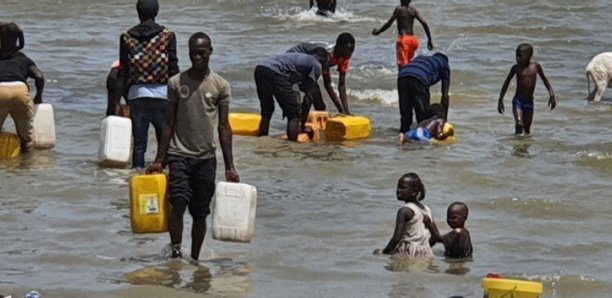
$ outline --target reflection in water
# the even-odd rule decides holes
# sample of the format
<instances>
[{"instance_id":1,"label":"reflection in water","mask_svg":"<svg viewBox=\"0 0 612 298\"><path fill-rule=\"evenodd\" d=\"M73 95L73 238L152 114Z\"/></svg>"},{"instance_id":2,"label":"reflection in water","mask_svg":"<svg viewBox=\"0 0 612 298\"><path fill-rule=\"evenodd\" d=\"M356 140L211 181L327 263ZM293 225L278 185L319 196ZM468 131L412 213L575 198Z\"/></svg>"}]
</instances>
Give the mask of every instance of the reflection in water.
<instances>
[{"instance_id":1,"label":"reflection in water","mask_svg":"<svg viewBox=\"0 0 612 298\"><path fill-rule=\"evenodd\" d=\"M531 145L531 143L514 143L513 148L512 155L517 157L524 158L531 158L529 151L529 149Z\"/></svg>"},{"instance_id":2,"label":"reflection in water","mask_svg":"<svg viewBox=\"0 0 612 298\"><path fill-rule=\"evenodd\" d=\"M414 270L417 271L435 271L435 267L432 258L410 258L405 256L395 255L390 256L387 264L384 269L394 272L409 272Z\"/></svg>"},{"instance_id":3,"label":"reflection in water","mask_svg":"<svg viewBox=\"0 0 612 298\"><path fill-rule=\"evenodd\" d=\"M470 268L466 267L466 263L472 261L471 257L466 259L458 259L460 260L452 259L446 259L445 261L449 266L444 272L449 274L462 276L465 275L470 272Z\"/></svg>"},{"instance_id":4,"label":"reflection in water","mask_svg":"<svg viewBox=\"0 0 612 298\"><path fill-rule=\"evenodd\" d=\"M118 282L129 283L135 285L146 285L161 286L198 293L207 293L216 295L243 294L251 292L250 270L245 263L240 262L236 262L230 259L216 259L204 262L206 266L198 262L193 261L189 262L185 260L170 260L163 264L145 267L125 274L117 280Z\"/></svg>"}]
</instances>

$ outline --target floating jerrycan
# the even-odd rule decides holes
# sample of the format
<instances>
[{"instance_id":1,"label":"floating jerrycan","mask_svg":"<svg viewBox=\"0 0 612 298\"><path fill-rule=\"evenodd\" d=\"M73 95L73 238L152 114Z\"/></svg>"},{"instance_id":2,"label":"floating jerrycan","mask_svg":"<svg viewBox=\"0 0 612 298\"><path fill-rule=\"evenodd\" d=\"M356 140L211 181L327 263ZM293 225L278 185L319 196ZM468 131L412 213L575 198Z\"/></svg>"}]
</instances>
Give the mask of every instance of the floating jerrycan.
<instances>
[{"instance_id":1,"label":"floating jerrycan","mask_svg":"<svg viewBox=\"0 0 612 298\"><path fill-rule=\"evenodd\" d=\"M17 157L21 154L20 138L17 135L12 133L0 132L0 159L5 159Z\"/></svg>"},{"instance_id":2,"label":"floating jerrycan","mask_svg":"<svg viewBox=\"0 0 612 298\"><path fill-rule=\"evenodd\" d=\"M132 231L135 233L156 233L168 231L168 226L169 204L167 197L167 178L165 174L153 174L151 175L138 175L131 178L129 183L130 193L130 214Z\"/></svg>"},{"instance_id":3,"label":"floating jerrycan","mask_svg":"<svg viewBox=\"0 0 612 298\"><path fill-rule=\"evenodd\" d=\"M543 291L543 287L542 283L538 282L511 279L486 277L482 279L483 297L486 298L504 298L508 297L519 298L539 298Z\"/></svg>"},{"instance_id":4,"label":"floating jerrycan","mask_svg":"<svg viewBox=\"0 0 612 298\"><path fill-rule=\"evenodd\" d=\"M370 121L367 117L359 116L339 115L328 120L326 124L326 136L327 140L340 141L360 139L364 139L370 137L371 127Z\"/></svg>"},{"instance_id":5,"label":"floating jerrycan","mask_svg":"<svg viewBox=\"0 0 612 298\"><path fill-rule=\"evenodd\" d=\"M229 113L228 117L233 134L239 135L252 136L259 136L259 125L262 117L258 114L242 113Z\"/></svg>"},{"instance_id":6,"label":"floating jerrycan","mask_svg":"<svg viewBox=\"0 0 612 298\"><path fill-rule=\"evenodd\" d=\"M34 119L33 123L34 129L34 147L38 149L46 149L53 148L56 143L56 135L55 128L54 113L53 106L50 104L44 103L34 105Z\"/></svg>"},{"instance_id":7,"label":"floating jerrycan","mask_svg":"<svg viewBox=\"0 0 612 298\"><path fill-rule=\"evenodd\" d=\"M212 213L213 218L212 222L213 238L217 240L248 243L252 241L255 224L255 220L257 200L257 191L254 186L243 183L237 183L219 182L216 188Z\"/></svg>"},{"instance_id":8,"label":"floating jerrycan","mask_svg":"<svg viewBox=\"0 0 612 298\"><path fill-rule=\"evenodd\" d=\"M102 120L101 124L100 141L100 145L98 153L98 160L101 166L114 167L118 167L125 166L129 161L131 153L132 127L132 121L128 118L116 116L108 116Z\"/></svg>"},{"instance_id":9,"label":"floating jerrycan","mask_svg":"<svg viewBox=\"0 0 612 298\"><path fill-rule=\"evenodd\" d=\"M331 118L331 114L329 112L325 111L313 111L309 113L307 122L310 123L316 123L320 129L321 130L325 130L327 121Z\"/></svg>"}]
</instances>

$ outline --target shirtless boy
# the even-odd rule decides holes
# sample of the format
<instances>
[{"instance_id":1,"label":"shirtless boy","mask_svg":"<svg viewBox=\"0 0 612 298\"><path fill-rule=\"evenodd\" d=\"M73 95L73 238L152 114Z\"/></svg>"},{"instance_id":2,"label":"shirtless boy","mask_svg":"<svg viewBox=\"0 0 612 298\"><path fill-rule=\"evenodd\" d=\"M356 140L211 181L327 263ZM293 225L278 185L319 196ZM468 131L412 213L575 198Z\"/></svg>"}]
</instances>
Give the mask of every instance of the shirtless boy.
<instances>
[{"instance_id":1,"label":"shirtless boy","mask_svg":"<svg viewBox=\"0 0 612 298\"><path fill-rule=\"evenodd\" d=\"M431 232L430 245L434 246L435 243L442 242L445 248L445 256L449 258L466 258L471 257L473 251L470 234L468 230L464 226L468 216L469 210L467 205L462 202L452 202L447 209L447 223L453 230L442 236L438 232L437 227L433 225L431 220L425 219L425 224Z\"/></svg>"},{"instance_id":2,"label":"shirtless boy","mask_svg":"<svg viewBox=\"0 0 612 298\"><path fill-rule=\"evenodd\" d=\"M388 29L394 21L397 21L398 36L396 41L397 61L398 69L410 62L415 56L420 45L420 41L414 34L413 28L414 20L416 19L420 22L424 29L428 39L428 50L433 50L434 48L428 24L416 8L410 6L411 0L401 0L401 5L397 7L389 20L379 29L374 29L372 32L373 35L378 35Z\"/></svg>"},{"instance_id":3,"label":"shirtless boy","mask_svg":"<svg viewBox=\"0 0 612 298\"><path fill-rule=\"evenodd\" d=\"M505 81L501 91L498 103L498 113L503 114L505 110L503 102L503 98L506 92L511 79L515 74L517 77L516 91L512 102L515 121L515 134L530 134L530 128L533 120L534 100L534 90L536 85L537 75L542 79L550 95L548 105L552 111L556 105L555 95L548 79L544 73L542 67L539 63L530 61L533 54L533 47L529 44L523 43L518 46L516 50L516 59L517 63L511 69Z\"/></svg>"}]
</instances>

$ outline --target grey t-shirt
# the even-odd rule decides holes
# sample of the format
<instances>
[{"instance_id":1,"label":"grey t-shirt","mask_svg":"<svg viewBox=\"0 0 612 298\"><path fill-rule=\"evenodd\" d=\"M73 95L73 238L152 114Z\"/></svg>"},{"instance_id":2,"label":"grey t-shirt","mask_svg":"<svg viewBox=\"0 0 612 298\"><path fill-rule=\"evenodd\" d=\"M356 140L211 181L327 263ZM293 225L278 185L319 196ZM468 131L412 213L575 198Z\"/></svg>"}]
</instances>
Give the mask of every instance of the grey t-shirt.
<instances>
[{"instance_id":1,"label":"grey t-shirt","mask_svg":"<svg viewBox=\"0 0 612 298\"><path fill-rule=\"evenodd\" d=\"M286 53L279 55L264 60L260 65L268 68L288 79L291 84L301 84L310 79L311 81L316 83L322 72L322 67L318 60L308 54L298 53Z\"/></svg>"},{"instance_id":2,"label":"grey t-shirt","mask_svg":"<svg viewBox=\"0 0 612 298\"><path fill-rule=\"evenodd\" d=\"M176 123L168 151L168 155L175 155L192 158L207 159L215 156L216 143L214 133L218 124L218 106L223 105L229 105L231 97L231 88L229 83L215 72L211 71L203 81L192 80L185 71L172 77L168 84L168 100L172 103L177 101Z\"/></svg>"}]
</instances>

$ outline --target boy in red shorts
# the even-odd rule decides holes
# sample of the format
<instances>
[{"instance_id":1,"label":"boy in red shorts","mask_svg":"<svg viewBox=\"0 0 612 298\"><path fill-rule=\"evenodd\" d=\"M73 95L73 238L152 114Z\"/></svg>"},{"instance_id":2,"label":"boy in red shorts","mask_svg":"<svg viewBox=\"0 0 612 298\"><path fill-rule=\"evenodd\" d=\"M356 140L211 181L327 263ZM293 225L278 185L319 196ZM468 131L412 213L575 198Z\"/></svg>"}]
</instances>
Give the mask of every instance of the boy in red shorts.
<instances>
[{"instance_id":1,"label":"boy in red shorts","mask_svg":"<svg viewBox=\"0 0 612 298\"><path fill-rule=\"evenodd\" d=\"M414 20L416 19L420 22L424 29L428 39L428 50L433 50L434 48L428 24L421 15L418 10L410 5L411 0L401 0L401 5L397 7L389 20L379 29L374 29L372 32L373 35L378 35L388 29L394 21L397 21L398 36L396 41L397 59L397 63L398 69L407 64L414 58L420 45L419 39L414 35L413 28Z\"/></svg>"}]
</instances>

